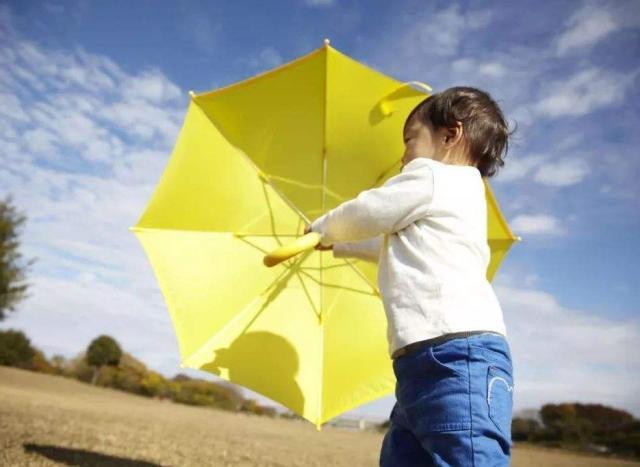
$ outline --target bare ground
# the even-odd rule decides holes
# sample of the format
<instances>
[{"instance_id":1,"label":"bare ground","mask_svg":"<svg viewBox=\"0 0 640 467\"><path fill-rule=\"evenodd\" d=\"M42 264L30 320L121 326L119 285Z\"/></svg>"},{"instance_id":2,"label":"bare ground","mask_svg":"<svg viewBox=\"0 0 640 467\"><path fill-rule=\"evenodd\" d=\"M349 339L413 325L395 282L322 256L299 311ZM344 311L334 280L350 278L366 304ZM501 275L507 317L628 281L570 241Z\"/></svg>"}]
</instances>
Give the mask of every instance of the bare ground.
<instances>
[{"instance_id":1,"label":"bare ground","mask_svg":"<svg viewBox=\"0 0 640 467\"><path fill-rule=\"evenodd\" d=\"M359 432L328 426L319 432L308 422L275 418L196 407L150 399L107 388L94 387L71 379L0 366L0 466L90 465L95 466L294 466L377 466L383 433ZM516 444L513 456L513 466L542 466L549 467L580 466L606 467L640 465L635 462L572 454L562 451Z\"/></svg>"}]
</instances>

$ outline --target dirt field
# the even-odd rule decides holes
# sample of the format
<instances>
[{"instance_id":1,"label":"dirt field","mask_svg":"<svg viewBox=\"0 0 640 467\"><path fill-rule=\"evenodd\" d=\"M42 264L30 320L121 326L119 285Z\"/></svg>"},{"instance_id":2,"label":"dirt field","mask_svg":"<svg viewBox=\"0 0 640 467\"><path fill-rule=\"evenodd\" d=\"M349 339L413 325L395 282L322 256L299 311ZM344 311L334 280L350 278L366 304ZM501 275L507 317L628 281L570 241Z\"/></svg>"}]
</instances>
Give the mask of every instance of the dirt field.
<instances>
[{"instance_id":1,"label":"dirt field","mask_svg":"<svg viewBox=\"0 0 640 467\"><path fill-rule=\"evenodd\" d=\"M95 387L69 379L0 366L0 466L37 465L136 466L376 466L383 433L355 432L327 426L320 433L308 422L263 417L158 401L105 388ZM623 466L640 464L631 462L579 456L553 450L515 446L512 466Z\"/></svg>"}]
</instances>

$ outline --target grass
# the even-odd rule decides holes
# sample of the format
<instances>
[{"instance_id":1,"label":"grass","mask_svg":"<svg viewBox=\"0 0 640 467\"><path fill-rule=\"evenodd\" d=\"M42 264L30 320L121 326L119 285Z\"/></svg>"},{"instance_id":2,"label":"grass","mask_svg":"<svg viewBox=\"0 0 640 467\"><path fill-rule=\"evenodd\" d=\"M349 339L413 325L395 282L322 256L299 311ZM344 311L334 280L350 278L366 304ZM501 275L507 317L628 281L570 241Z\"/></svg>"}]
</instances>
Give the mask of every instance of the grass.
<instances>
[{"instance_id":1,"label":"grass","mask_svg":"<svg viewBox=\"0 0 640 467\"><path fill-rule=\"evenodd\" d=\"M263 417L246 413L236 413L151 399L107 388L95 387L75 380L0 366L0 465L12 465L169 466L376 466L383 434L370 431L358 432L327 426L320 433L307 421ZM640 465L635 462L574 454L555 449L545 449L529 445L515 445L512 466L543 466L547 467L582 466L606 467Z\"/></svg>"}]
</instances>

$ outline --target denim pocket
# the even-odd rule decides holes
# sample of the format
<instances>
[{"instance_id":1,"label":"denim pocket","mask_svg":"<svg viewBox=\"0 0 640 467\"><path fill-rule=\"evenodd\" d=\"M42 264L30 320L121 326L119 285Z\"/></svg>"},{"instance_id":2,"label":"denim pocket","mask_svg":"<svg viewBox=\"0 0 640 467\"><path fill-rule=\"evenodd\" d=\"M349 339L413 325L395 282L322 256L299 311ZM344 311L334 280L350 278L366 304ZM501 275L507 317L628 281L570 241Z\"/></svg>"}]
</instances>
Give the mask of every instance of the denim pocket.
<instances>
[{"instance_id":1,"label":"denim pocket","mask_svg":"<svg viewBox=\"0 0 640 467\"><path fill-rule=\"evenodd\" d=\"M513 402L513 379L511 373L490 364L487 373L487 400L489 416L498 429L506 436L510 439L511 435L512 410Z\"/></svg>"},{"instance_id":2,"label":"denim pocket","mask_svg":"<svg viewBox=\"0 0 640 467\"><path fill-rule=\"evenodd\" d=\"M400 357L394 360L394 369L397 373L396 398L413 433L420 438L430 433L471 429L470 389L468 371L464 371L463 375L458 375L458 365L467 367L466 341L464 345L448 341L437 346L436 354L444 361L436 360L431 355L431 346L421 348L415 352Z\"/></svg>"},{"instance_id":3,"label":"denim pocket","mask_svg":"<svg viewBox=\"0 0 640 467\"><path fill-rule=\"evenodd\" d=\"M468 352L466 342L459 342L454 339L440 344L428 346L430 359L435 366L440 369L449 374L465 378L468 376Z\"/></svg>"},{"instance_id":4,"label":"denim pocket","mask_svg":"<svg viewBox=\"0 0 640 467\"><path fill-rule=\"evenodd\" d=\"M484 339L478 338L471 345L474 355L478 355L482 357L487 364L495 366L510 374L513 374L513 369L510 350L507 343L502 338L498 339L491 337L490 338L484 337Z\"/></svg>"}]
</instances>

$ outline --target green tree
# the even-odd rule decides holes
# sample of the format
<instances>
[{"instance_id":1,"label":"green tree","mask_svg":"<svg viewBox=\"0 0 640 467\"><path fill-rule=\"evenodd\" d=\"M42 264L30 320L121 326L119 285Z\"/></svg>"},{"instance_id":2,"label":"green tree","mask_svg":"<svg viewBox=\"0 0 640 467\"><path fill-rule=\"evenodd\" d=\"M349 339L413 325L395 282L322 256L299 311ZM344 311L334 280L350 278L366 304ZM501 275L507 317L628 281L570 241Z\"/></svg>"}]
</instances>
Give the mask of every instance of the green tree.
<instances>
[{"instance_id":1,"label":"green tree","mask_svg":"<svg viewBox=\"0 0 640 467\"><path fill-rule=\"evenodd\" d=\"M51 364L58 374L64 374L66 369L67 364L67 360L64 356L59 354L56 354L52 356L51 360Z\"/></svg>"},{"instance_id":2,"label":"green tree","mask_svg":"<svg viewBox=\"0 0 640 467\"><path fill-rule=\"evenodd\" d=\"M514 417L512 421L512 425L511 429L512 433L512 439L515 441L530 441L534 440L535 435L540 431L541 427L539 422L534 419L518 417Z\"/></svg>"},{"instance_id":3,"label":"green tree","mask_svg":"<svg viewBox=\"0 0 640 467\"><path fill-rule=\"evenodd\" d=\"M112 338L106 335L101 335L92 341L87 348L86 357L86 362L94 368L93 378L91 383L95 384L101 368L106 365L113 366L117 366L120 362L122 355L122 350L118 343Z\"/></svg>"},{"instance_id":4,"label":"green tree","mask_svg":"<svg viewBox=\"0 0 640 467\"><path fill-rule=\"evenodd\" d=\"M13 205L12 198L8 195L4 200L0 200L0 321L5 320L7 312L14 311L17 304L27 297L28 284L24 282L27 270L36 259L31 259L25 263L21 261L22 255L19 251L20 244L19 239L19 229L26 220L25 215L17 211Z\"/></svg>"},{"instance_id":5,"label":"green tree","mask_svg":"<svg viewBox=\"0 0 640 467\"><path fill-rule=\"evenodd\" d=\"M165 392L167 384L166 381L162 375L153 371L149 371L143 378L141 382L141 389L144 394L154 397L161 395Z\"/></svg>"},{"instance_id":6,"label":"green tree","mask_svg":"<svg viewBox=\"0 0 640 467\"><path fill-rule=\"evenodd\" d=\"M562 446L567 445L590 449L594 446L604 446L615 452L626 455L640 456L640 421L636 419L628 412L599 404L564 403L560 404L545 404L540 411L544 426L543 430L534 434L534 441L555 442Z\"/></svg>"},{"instance_id":7,"label":"green tree","mask_svg":"<svg viewBox=\"0 0 640 467\"><path fill-rule=\"evenodd\" d=\"M21 331L11 329L0 332L0 365L15 366L25 368L29 366L35 354L35 350L32 346L28 337Z\"/></svg>"},{"instance_id":8,"label":"green tree","mask_svg":"<svg viewBox=\"0 0 640 467\"><path fill-rule=\"evenodd\" d=\"M592 429L592 424L587 420L581 417L576 403L563 403L559 404L547 404L543 405L540 411L541 417L546 429L555 439L567 442L579 444L583 444L591 437Z\"/></svg>"}]
</instances>

